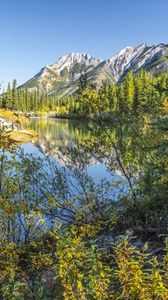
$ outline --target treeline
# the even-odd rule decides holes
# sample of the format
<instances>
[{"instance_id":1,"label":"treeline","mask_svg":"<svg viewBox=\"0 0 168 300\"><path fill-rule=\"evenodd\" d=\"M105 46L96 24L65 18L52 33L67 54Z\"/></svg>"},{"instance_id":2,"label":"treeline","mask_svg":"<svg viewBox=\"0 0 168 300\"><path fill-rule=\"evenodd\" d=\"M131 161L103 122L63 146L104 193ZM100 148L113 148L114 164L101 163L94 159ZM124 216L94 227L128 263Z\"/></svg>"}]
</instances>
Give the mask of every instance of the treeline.
<instances>
[{"instance_id":1,"label":"treeline","mask_svg":"<svg viewBox=\"0 0 168 300\"><path fill-rule=\"evenodd\" d=\"M9 82L8 84L7 91L2 94L0 98L0 108L2 108L14 111L29 112L41 113L44 112L55 112L63 115L69 112L74 110L75 105L75 101L72 97L60 98L53 97L49 96L44 92L40 92L39 88L31 92L27 87L25 90L21 89L17 89L17 81L14 79L12 86L12 88Z\"/></svg>"},{"instance_id":2,"label":"treeline","mask_svg":"<svg viewBox=\"0 0 168 300\"><path fill-rule=\"evenodd\" d=\"M110 86L105 85L98 92L95 90L87 88L79 95L78 100L78 111L81 115L86 116L100 116L104 113L110 114L115 114L119 115L126 114L126 115L134 113L145 113L158 112L168 97L168 74L164 73L157 77L147 74L147 72L142 70L138 73L136 77L133 77L132 73L128 73L123 82L118 85L114 84Z\"/></svg>"},{"instance_id":3,"label":"treeline","mask_svg":"<svg viewBox=\"0 0 168 300\"><path fill-rule=\"evenodd\" d=\"M0 101L0 106L3 108L15 111L30 112L54 112L58 115L75 115L86 118L101 116L103 114L130 114L132 111L137 114L143 112L147 113L152 111L153 112L159 111L165 101L168 97L168 72L163 73L157 77L155 77L142 69L135 77L130 72L120 84L114 84L110 85L104 84L98 92L96 88L87 86L87 82L83 83L83 79L79 81L79 88L77 93L72 96L61 98L48 96L46 92L40 92L39 89L31 91L27 88L25 90L17 89L17 83L14 79L12 87L8 84L7 91L2 94Z\"/></svg>"},{"instance_id":4,"label":"treeline","mask_svg":"<svg viewBox=\"0 0 168 300\"><path fill-rule=\"evenodd\" d=\"M61 99L57 99L52 97L48 97L46 93L41 93L38 89L34 91L30 91L27 87L25 90L19 89L17 89L17 82L18 81L14 80L12 86L12 88L9 82L8 84L7 91L3 93L0 99L0 107L6 109L14 111L28 112L32 111L33 112L42 112L55 111L57 107L60 107L65 106L65 102ZM64 107L62 110L64 114Z\"/></svg>"}]
</instances>

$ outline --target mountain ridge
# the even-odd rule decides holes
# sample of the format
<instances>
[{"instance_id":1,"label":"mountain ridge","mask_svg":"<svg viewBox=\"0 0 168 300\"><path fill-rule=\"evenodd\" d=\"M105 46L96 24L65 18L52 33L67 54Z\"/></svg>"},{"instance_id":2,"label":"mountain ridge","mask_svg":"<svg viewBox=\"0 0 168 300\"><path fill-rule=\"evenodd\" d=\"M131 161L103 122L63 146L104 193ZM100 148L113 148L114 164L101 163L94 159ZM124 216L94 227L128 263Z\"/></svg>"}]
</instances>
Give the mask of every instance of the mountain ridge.
<instances>
[{"instance_id":1,"label":"mountain ridge","mask_svg":"<svg viewBox=\"0 0 168 300\"><path fill-rule=\"evenodd\" d=\"M117 53L108 59L104 60L94 57L87 53L73 52L60 57L54 64L44 66L37 74L22 85L19 88L23 89L27 87L31 90L37 89L44 90L50 95L56 95L59 97L72 94L77 90L80 76L84 73L87 74L87 79L88 83L96 85L98 89L104 82L110 83L115 82L117 83L121 81L130 70L135 75L140 69L144 69L157 75L163 71L168 70L168 45L163 43L150 46L144 43L134 47L128 46Z\"/></svg>"}]
</instances>

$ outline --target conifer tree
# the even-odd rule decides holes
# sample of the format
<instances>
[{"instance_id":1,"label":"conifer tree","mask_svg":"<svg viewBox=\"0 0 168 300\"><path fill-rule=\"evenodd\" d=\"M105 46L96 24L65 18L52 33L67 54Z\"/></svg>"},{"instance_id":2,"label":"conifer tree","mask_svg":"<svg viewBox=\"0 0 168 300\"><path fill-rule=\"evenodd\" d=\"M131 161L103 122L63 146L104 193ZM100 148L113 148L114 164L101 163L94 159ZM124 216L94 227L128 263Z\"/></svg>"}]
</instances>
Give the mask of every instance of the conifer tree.
<instances>
[{"instance_id":1,"label":"conifer tree","mask_svg":"<svg viewBox=\"0 0 168 300\"><path fill-rule=\"evenodd\" d=\"M12 110L18 110L18 98L17 87L17 83L16 79L14 79L12 89Z\"/></svg>"},{"instance_id":2,"label":"conifer tree","mask_svg":"<svg viewBox=\"0 0 168 300\"><path fill-rule=\"evenodd\" d=\"M6 95L6 108L11 109L12 107L12 91L10 85L10 83L8 83L8 85Z\"/></svg>"},{"instance_id":3,"label":"conifer tree","mask_svg":"<svg viewBox=\"0 0 168 300\"><path fill-rule=\"evenodd\" d=\"M128 112L132 109L134 98L135 93L134 84L134 79L132 73L130 73L132 72L128 73L126 77L124 82L125 96L125 106L126 112Z\"/></svg>"},{"instance_id":4,"label":"conifer tree","mask_svg":"<svg viewBox=\"0 0 168 300\"><path fill-rule=\"evenodd\" d=\"M118 112L122 115L124 112L124 105L125 99L124 86L125 85L121 84L120 85L118 88L118 96L117 94L118 98Z\"/></svg>"}]
</instances>

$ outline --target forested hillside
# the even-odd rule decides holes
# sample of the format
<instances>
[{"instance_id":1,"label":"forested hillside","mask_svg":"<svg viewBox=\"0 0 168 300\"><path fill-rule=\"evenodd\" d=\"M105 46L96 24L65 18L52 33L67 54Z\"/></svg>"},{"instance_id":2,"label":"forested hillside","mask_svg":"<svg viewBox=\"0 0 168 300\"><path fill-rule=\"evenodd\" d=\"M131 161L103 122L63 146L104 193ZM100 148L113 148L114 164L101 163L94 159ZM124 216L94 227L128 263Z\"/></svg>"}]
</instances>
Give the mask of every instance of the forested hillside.
<instances>
[{"instance_id":1,"label":"forested hillside","mask_svg":"<svg viewBox=\"0 0 168 300\"><path fill-rule=\"evenodd\" d=\"M133 113L135 114L151 112L158 112L166 102L168 95L168 73L166 72L156 77L142 70L134 77L130 72L120 84L105 85L99 90L92 86L88 86L86 78L83 74L79 81L78 89L75 95L64 98L56 98L43 93L38 90L30 92L27 87L26 90L17 90L15 79L11 88L9 83L6 93L1 96L1 101L0 103L1 107L15 111L26 112L33 112L36 114L45 113L49 113L51 112L58 116L75 116L83 118L92 118L106 116L110 118L115 115L129 114Z\"/></svg>"}]
</instances>

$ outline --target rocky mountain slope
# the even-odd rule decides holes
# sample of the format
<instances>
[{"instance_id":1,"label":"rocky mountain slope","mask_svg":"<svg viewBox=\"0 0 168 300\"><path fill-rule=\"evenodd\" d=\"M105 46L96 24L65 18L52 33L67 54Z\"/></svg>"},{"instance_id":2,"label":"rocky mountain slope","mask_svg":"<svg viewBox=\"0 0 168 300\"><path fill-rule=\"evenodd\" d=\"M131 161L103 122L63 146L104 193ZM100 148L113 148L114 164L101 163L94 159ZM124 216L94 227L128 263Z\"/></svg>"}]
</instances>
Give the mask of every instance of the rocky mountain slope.
<instances>
[{"instance_id":1,"label":"rocky mountain slope","mask_svg":"<svg viewBox=\"0 0 168 300\"><path fill-rule=\"evenodd\" d=\"M142 68L156 75L168 69L168 45L164 44L149 46L146 44L142 44L136 47L127 47L123 49L117 54L111 57L110 59L102 61L99 59L84 53L73 53L63 56L55 63L51 65L47 65L43 68L36 75L21 86L19 87L23 89L27 87L31 90L37 89L44 90L50 95L56 95L60 97L74 93L78 89L79 79L80 75L84 73L87 74L88 83L96 85L98 89L104 82L112 83L110 82L120 82L129 71L132 71L134 75Z\"/></svg>"}]
</instances>

